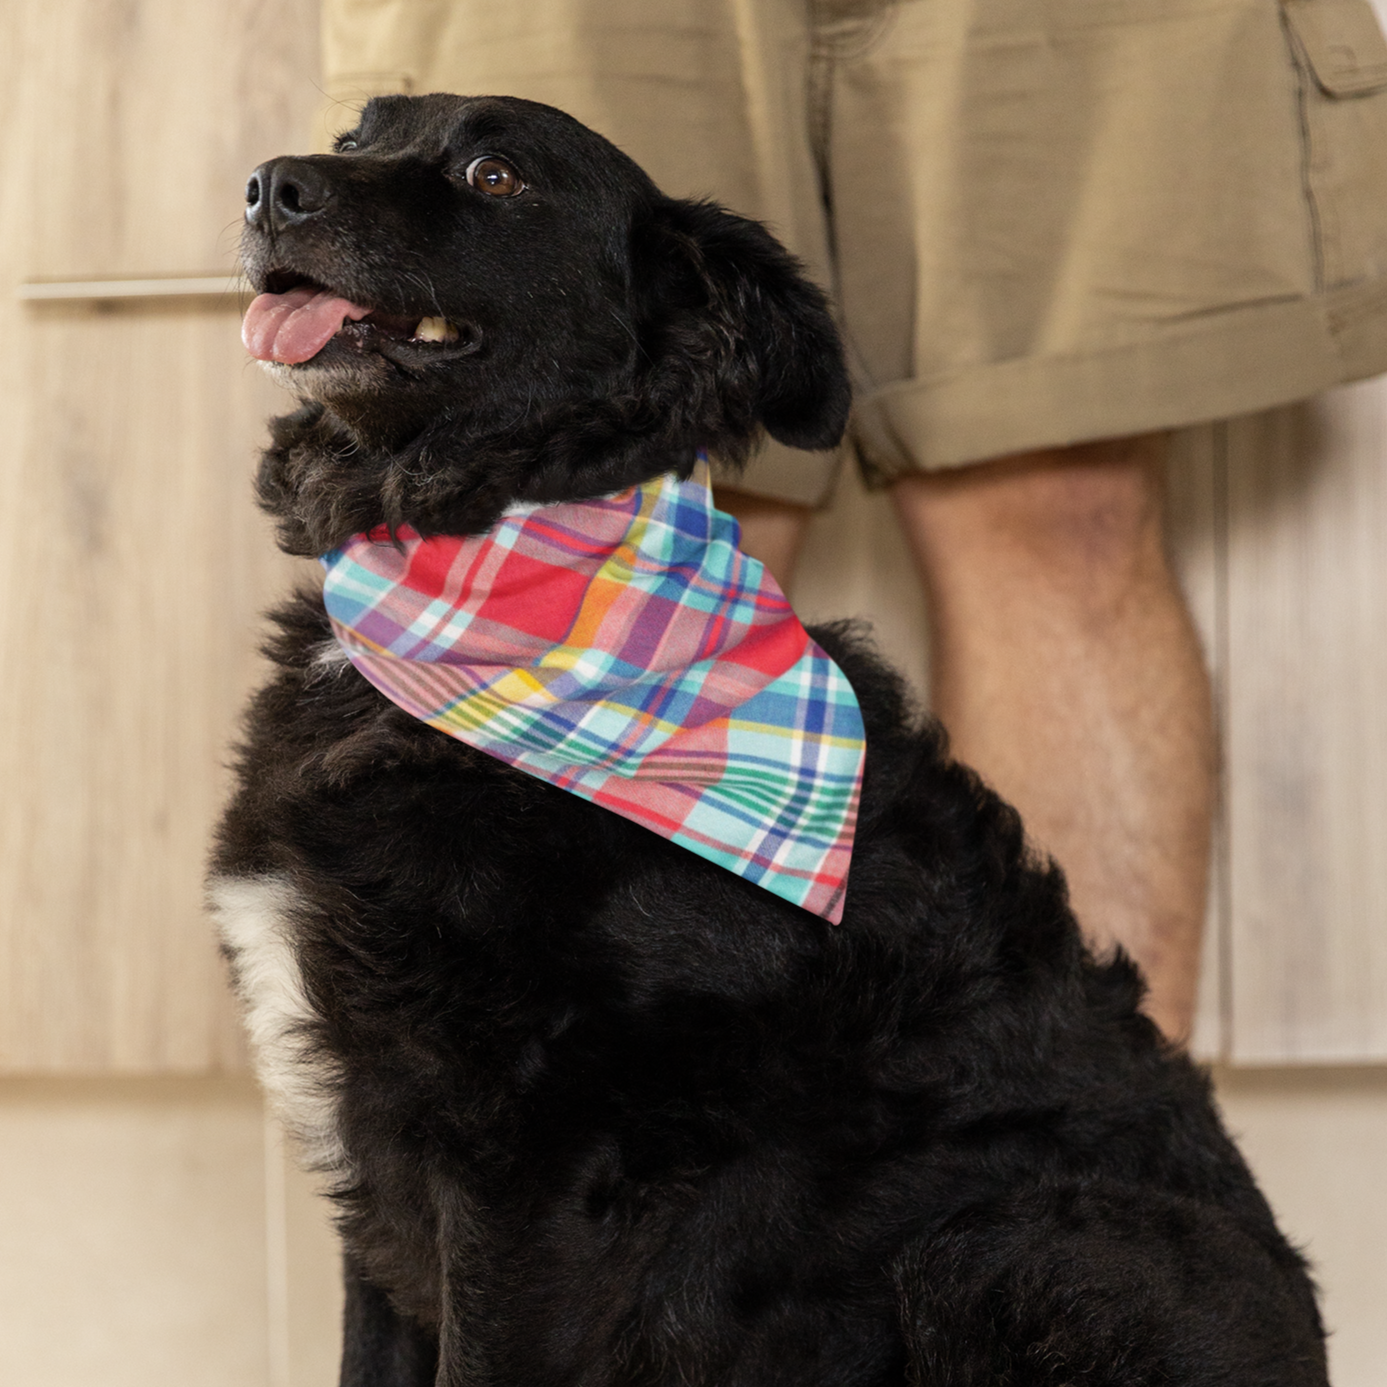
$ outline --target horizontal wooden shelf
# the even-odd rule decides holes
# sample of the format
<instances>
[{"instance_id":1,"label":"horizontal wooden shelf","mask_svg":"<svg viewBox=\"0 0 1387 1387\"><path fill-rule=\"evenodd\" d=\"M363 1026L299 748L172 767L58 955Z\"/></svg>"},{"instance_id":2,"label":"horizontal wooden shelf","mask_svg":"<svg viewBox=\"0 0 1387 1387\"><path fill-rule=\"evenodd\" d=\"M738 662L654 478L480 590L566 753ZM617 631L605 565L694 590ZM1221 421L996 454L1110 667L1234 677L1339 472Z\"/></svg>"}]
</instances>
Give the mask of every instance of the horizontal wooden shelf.
<instances>
[{"instance_id":1,"label":"horizontal wooden shelf","mask_svg":"<svg viewBox=\"0 0 1387 1387\"><path fill-rule=\"evenodd\" d=\"M254 293L236 274L224 274L129 278L37 280L19 284L17 291L18 299L31 302L203 297L224 300L230 306Z\"/></svg>"}]
</instances>

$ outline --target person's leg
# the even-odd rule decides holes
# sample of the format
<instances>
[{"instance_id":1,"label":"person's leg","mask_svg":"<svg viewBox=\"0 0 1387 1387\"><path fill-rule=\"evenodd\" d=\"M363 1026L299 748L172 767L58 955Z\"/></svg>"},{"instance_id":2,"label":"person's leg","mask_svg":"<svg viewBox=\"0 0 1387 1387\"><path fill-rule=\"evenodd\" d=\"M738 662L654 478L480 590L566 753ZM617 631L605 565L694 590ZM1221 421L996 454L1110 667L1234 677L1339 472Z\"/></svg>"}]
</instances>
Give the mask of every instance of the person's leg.
<instances>
[{"instance_id":1,"label":"person's leg","mask_svg":"<svg viewBox=\"0 0 1387 1387\"><path fill-rule=\"evenodd\" d=\"M1210 689L1191 619L1167 562L1162 533L1163 439L1148 436L1047 451L898 481L892 490L927 591L932 623L932 700L960 760L972 765L1021 811L1031 838L1064 866L1078 919L1097 946L1120 941L1143 967L1151 987L1147 1010L1169 1036L1184 1039L1192 1021L1204 911L1215 760Z\"/></svg>"},{"instance_id":2,"label":"person's leg","mask_svg":"<svg viewBox=\"0 0 1387 1387\"><path fill-rule=\"evenodd\" d=\"M926 588L932 625L932 706L951 734L954 751L1019 808L1032 840L1058 859L1066 871L1078 920L1099 949L1119 940L1142 966L1151 988L1147 1010L1169 1036L1183 1040L1190 1030L1198 974L1216 757L1209 684L1189 614L1166 559L1162 526L1164 440L1155 436L1051 450L900 480L892 491ZM811 511L747 495L721 490L717 502L743 525L743 545L787 587Z\"/></svg>"}]
</instances>

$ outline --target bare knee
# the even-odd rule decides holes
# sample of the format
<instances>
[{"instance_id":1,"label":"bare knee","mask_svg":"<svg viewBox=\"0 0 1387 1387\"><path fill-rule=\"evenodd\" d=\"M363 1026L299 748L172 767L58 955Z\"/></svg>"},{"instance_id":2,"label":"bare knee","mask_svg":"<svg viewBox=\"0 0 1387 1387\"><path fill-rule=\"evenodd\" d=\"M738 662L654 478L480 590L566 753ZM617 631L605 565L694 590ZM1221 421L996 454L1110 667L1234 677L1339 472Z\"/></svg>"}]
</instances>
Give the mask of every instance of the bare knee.
<instances>
[{"instance_id":1,"label":"bare knee","mask_svg":"<svg viewBox=\"0 0 1387 1387\"><path fill-rule=\"evenodd\" d=\"M1030 585L1098 612L1109 610L1133 590L1151 582L1167 583L1162 532L1164 437L1152 435L1025 454L940 473L903 479L892 491L927 581L933 587L959 580L1002 589L1009 584Z\"/></svg>"}]
</instances>

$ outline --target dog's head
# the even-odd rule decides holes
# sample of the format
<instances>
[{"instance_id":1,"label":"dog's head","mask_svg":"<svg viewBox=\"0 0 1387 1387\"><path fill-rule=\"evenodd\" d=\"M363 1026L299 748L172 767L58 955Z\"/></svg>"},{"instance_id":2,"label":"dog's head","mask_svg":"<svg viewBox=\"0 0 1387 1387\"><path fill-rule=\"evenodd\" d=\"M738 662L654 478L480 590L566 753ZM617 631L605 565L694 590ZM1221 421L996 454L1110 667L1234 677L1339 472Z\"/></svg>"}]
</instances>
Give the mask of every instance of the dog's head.
<instances>
[{"instance_id":1,"label":"dog's head","mask_svg":"<svg viewBox=\"0 0 1387 1387\"><path fill-rule=\"evenodd\" d=\"M555 501L598 495L690 465L699 447L733 463L745 457L760 428L793 447L831 447L844 429L850 395L840 344L823 296L764 227L706 203L669 199L616 147L558 110L516 98L433 96L375 98L330 155L275 159L257 169L248 186L243 262L259 297L246 317L246 342L306 407L278 423L260 480L264 503L281 518L281 539L293 552L318 553L371 525L410 523L425 533L479 533L514 500Z\"/></svg>"}]
</instances>

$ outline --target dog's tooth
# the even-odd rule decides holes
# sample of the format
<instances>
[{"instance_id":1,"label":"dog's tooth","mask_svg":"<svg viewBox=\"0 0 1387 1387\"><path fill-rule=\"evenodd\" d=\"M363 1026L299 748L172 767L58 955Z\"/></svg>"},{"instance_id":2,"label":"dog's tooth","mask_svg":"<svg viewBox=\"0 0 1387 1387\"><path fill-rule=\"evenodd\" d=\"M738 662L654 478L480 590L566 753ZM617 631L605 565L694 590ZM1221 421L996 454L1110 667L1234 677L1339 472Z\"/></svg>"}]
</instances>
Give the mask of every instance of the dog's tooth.
<instances>
[{"instance_id":1,"label":"dog's tooth","mask_svg":"<svg viewBox=\"0 0 1387 1387\"><path fill-rule=\"evenodd\" d=\"M440 317L428 317L420 320L415 329L413 335L416 340L431 342L448 342L455 341L459 335L456 327L445 319Z\"/></svg>"}]
</instances>

